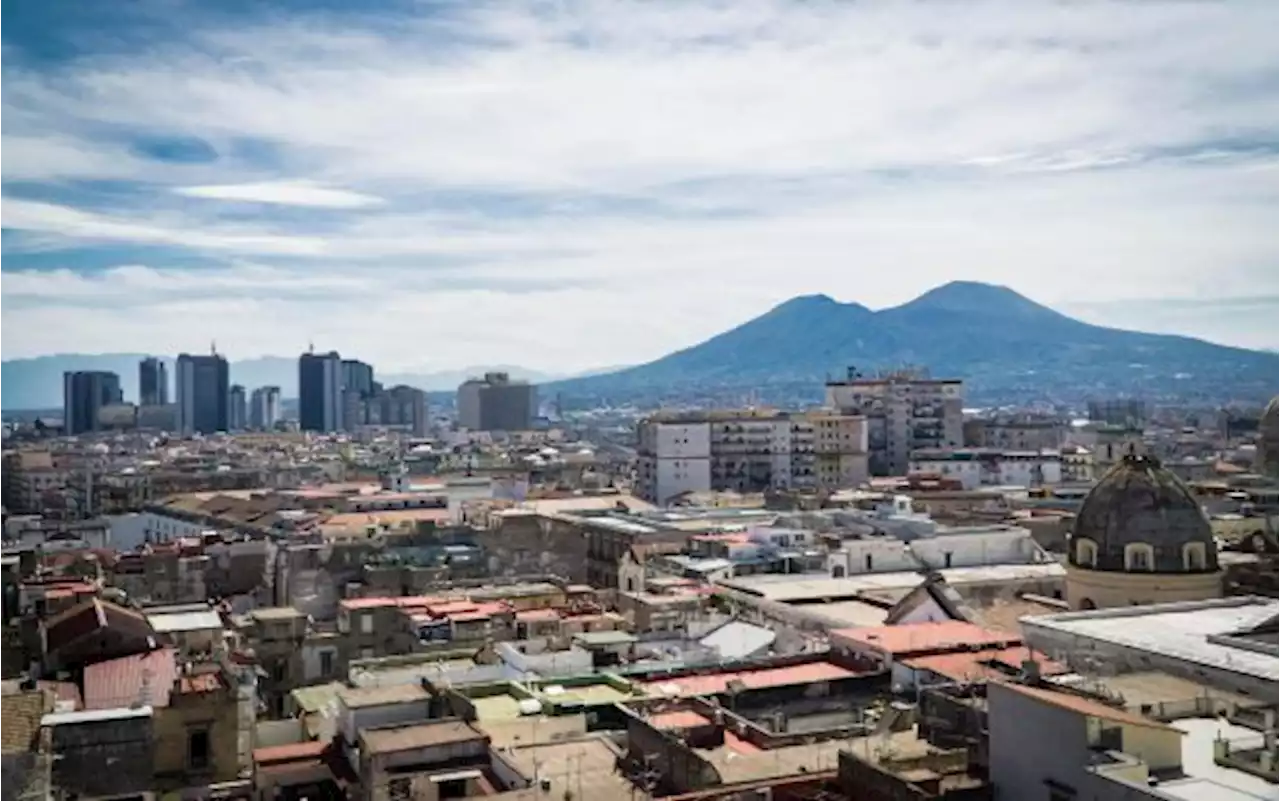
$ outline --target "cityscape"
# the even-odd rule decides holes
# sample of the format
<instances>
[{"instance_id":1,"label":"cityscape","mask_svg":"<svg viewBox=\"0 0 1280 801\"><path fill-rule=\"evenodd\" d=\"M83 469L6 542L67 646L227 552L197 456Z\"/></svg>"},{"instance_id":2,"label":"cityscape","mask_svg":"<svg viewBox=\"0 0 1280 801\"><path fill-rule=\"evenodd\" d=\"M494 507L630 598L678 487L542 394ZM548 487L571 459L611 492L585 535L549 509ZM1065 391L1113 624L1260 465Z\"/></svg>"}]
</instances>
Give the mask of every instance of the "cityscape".
<instances>
[{"instance_id":1,"label":"cityscape","mask_svg":"<svg viewBox=\"0 0 1280 801\"><path fill-rule=\"evenodd\" d=\"M4 801L1267 801L1280 797L1280 81L1276 2L871 3L740 0L289 3L56 1L3 8L3 352L0 357L0 719Z\"/></svg>"}]
</instances>

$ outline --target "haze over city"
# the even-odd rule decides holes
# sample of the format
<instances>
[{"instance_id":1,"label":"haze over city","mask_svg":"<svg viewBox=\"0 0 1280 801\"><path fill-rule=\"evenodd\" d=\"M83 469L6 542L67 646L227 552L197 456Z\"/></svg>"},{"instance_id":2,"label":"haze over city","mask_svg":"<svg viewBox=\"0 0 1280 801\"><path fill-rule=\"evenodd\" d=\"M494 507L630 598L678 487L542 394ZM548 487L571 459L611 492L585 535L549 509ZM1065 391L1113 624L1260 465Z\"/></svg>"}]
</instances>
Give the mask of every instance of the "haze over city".
<instances>
[{"instance_id":1,"label":"haze over city","mask_svg":"<svg viewBox=\"0 0 1280 801\"><path fill-rule=\"evenodd\" d=\"M211 339L235 358L299 353L312 340L395 370L453 369L476 364L515 364L559 374L652 359L741 323L792 296L816 292L882 309L956 277L996 283L1087 321L1256 348L1277 347L1277 4L1262 2L859 4L753 1L715 3L256 3L7 4L4 34L3 357L61 353L207 351Z\"/></svg>"}]
</instances>

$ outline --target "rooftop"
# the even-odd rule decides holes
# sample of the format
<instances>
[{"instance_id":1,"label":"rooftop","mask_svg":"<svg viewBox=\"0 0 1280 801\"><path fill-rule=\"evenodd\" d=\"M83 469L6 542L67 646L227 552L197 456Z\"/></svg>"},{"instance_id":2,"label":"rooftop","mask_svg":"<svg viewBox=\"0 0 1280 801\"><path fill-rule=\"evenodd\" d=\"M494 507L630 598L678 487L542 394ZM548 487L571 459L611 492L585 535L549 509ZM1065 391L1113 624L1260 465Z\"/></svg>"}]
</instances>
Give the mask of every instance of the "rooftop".
<instances>
[{"instance_id":1,"label":"rooftop","mask_svg":"<svg viewBox=\"0 0 1280 801\"><path fill-rule=\"evenodd\" d=\"M731 682L739 682L747 689L761 689L832 681L856 677L858 673L829 662L813 662L793 666L737 671L726 671L696 675L653 678L639 683L652 696L688 696L722 694L727 691Z\"/></svg>"},{"instance_id":2,"label":"rooftop","mask_svg":"<svg viewBox=\"0 0 1280 801\"><path fill-rule=\"evenodd\" d=\"M1280 608L1280 600L1257 598L1230 598L1219 600L1076 612L1027 618L1021 622L1028 638L1034 639L1037 630L1096 640L1136 650L1168 656L1191 663L1274 681L1280 681L1280 663L1274 655L1233 646L1216 640L1220 636L1245 629L1275 615Z\"/></svg>"},{"instance_id":3,"label":"rooftop","mask_svg":"<svg viewBox=\"0 0 1280 801\"><path fill-rule=\"evenodd\" d=\"M210 608L202 611L198 611L152 614L147 614L147 620L157 633L170 633L218 629L222 628L222 620L219 614Z\"/></svg>"},{"instance_id":4,"label":"rooftop","mask_svg":"<svg viewBox=\"0 0 1280 801\"><path fill-rule=\"evenodd\" d=\"M344 705L351 709L429 700L430 694L418 684L404 684L402 685L378 686L354 688L345 687L337 690L337 695Z\"/></svg>"},{"instance_id":5,"label":"rooftop","mask_svg":"<svg viewBox=\"0 0 1280 801\"><path fill-rule=\"evenodd\" d=\"M385 753L489 739L486 735L460 720L444 720L380 729L363 729L360 734L362 749L370 754Z\"/></svg>"},{"instance_id":6,"label":"rooftop","mask_svg":"<svg viewBox=\"0 0 1280 801\"><path fill-rule=\"evenodd\" d=\"M1022 638L1012 634L987 630L966 621L948 620L944 621L904 624L874 628L853 628L830 631L832 644L874 650L890 656L900 657L943 650L963 651L976 648L997 649L1019 645Z\"/></svg>"}]
</instances>

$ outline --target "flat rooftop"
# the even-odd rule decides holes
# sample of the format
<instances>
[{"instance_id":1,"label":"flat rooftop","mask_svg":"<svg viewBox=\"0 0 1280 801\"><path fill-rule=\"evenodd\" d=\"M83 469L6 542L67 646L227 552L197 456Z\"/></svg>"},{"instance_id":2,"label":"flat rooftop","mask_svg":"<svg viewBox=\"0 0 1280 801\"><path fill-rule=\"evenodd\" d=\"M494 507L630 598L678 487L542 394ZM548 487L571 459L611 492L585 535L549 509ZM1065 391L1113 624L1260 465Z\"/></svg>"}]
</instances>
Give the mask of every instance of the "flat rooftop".
<instances>
[{"instance_id":1,"label":"flat rooftop","mask_svg":"<svg viewBox=\"0 0 1280 801\"><path fill-rule=\"evenodd\" d=\"M604 738L592 736L553 744L521 746L504 755L525 777L531 778L535 775L550 782L550 791L546 793L538 792L538 798L563 798L567 790L572 792L574 798L605 800L630 798L634 787L614 769L618 753ZM510 796L522 798L528 797L528 791L521 791Z\"/></svg>"},{"instance_id":2,"label":"flat rooftop","mask_svg":"<svg viewBox=\"0 0 1280 801\"><path fill-rule=\"evenodd\" d=\"M1247 745L1261 740L1261 735L1251 729L1220 720L1203 718L1192 718L1174 721L1169 724L1185 733L1182 739L1182 768L1187 777L1162 781L1158 789L1166 795L1187 801L1274 801L1277 797L1277 786L1263 779L1234 768L1221 766L1214 762L1214 740L1220 736L1230 742Z\"/></svg>"},{"instance_id":3,"label":"flat rooftop","mask_svg":"<svg viewBox=\"0 0 1280 801\"><path fill-rule=\"evenodd\" d=\"M1022 619L1023 630L1033 639L1038 629L1048 633L1104 642L1129 649L1168 656L1190 663L1273 681L1280 681L1280 661L1274 656L1210 641L1209 637L1230 634L1258 624L1280 611L1280 601L1257 598L1233 598L1214 601L1182 603L1058 614Z\"/></svg>"},{"instance_id":4,"label":"flat rooftop","mask_svg":"<svg viewBox=\"0 0 1280 801\"><path fill-rule=\"evenodd\" d=\"M488 739L486 735L462 721L433 721L433 722L379 729L365 729L360 734L364 749L371 753L385 753L437 746L469 742Z\"/></svg>"},{"instance_id":5,"label":"flat rooftop","mask_svg":"<svg viewBox=\"0 0 1280 801\"><path fill-rule=\"evenodd\" d=\"M908 589L918 586L922 580L921 573L913 571L874 573L835 578L822 574L769 574L748 576L720 581L721 586L779 602L820 602L828 598L840 598L875 592ZM1065 568L1055 563L994 565L978 567L952 568L938 571L951 586L962 587L967 584L994 584L1009 582L1060 579L1065 577Z\"/></svg>"}]
</instances>

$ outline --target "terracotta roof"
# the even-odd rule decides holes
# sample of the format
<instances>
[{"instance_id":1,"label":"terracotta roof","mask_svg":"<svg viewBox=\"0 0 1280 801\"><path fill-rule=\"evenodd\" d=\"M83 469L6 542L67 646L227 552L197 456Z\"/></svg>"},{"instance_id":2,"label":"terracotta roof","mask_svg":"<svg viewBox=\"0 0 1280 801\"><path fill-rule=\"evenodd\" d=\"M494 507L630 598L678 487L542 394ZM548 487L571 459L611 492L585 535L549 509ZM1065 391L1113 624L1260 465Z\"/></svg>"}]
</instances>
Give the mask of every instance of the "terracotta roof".
<instances>
[{"instance_id":1,"label":"terracotta roof","mask_svg":"<svg viewBox=\"0 0 1280 801\"><path fill-rule=\"evenodd\" d=\"M89 710L119 708L141 703L157 708L168 706L174 683L179 674L175 649L163 648L148 653L128 656L86 666L84 670L84 709Z\"/></svg>"},{"instance_id":2,"label":"terracotta roof","mask_svg":"<svg viewBox=\"0 0 1280 801\"><path fill-rule=\"evenodd\" d=\"M1059 708L1076 712L1082 715L1111 721L1122 724L1163 730L1183 734L1180 729L1156 720L1131 712L1109 706L1098 701L1073 694L1015 684L1004 680L990 683L1022 695Z\"/></svg>"},{"instance_id":3,"label":"terracotta roof","mask_svg":"<svg viewBox=\"0 0 1280 801\"><path fill-rule=\"evenodd\" d=\"M721 694L727 692L731 682L740 682L746 689L760 689L839 680L858 676L855 672L829 662L812 662L793 666L741 671L731 671L663 678L652 678L642 683L651 694L666 695L666 687L674 685L681 696Z\"/></svg>"},{"instance_id":4,"label":"terracotta roof","mask_svg":"<svg viewBox=\"0 0 1280 801\"><path fill-rule=\"evenodd\" d=\"M950 651L957 652L974 648L1004 648L1021 644L1021 638L1015 635L988 630L966 621L948 620L944 621L832 630L831 637L833 644L858 645L895 657L906 657L911 655Z\"/></svg>"},{"instance_id":5,"label":"terracotta roof","mask_svg":"<svg viewBox=\"0 0 1280 801\"><path fill-rule=\"evenodd\" d=\"M52 710L51 696L43 691L37 690L0 696L0 740L3 754L7 755L27 752L32 750L39 732L42 716Z\"/></svg>"},{"instance_id":6,"label":"terracotta roof","mask_svg":"<svg viewBox=\"0 0 1280 801\"><path fill-rule=\"evenodd\" d=\"M1010 672L1017 672L1021 667L1023 661L1034 657L1038 663L1041 675L1057 675L1069 672L1068 668L1022 646L1011 648L986 650L974 652L969 651L913 657L902 660L903 665L916 670L925 670L956 681L967 681L992 680L1009 676ZM1003 666L1004 671L995 666Z\"/></svg>"}]
</instances>

